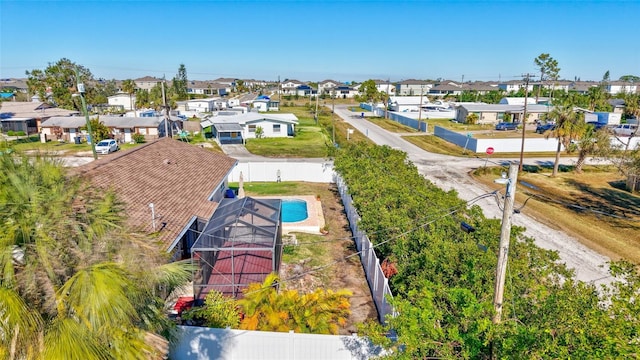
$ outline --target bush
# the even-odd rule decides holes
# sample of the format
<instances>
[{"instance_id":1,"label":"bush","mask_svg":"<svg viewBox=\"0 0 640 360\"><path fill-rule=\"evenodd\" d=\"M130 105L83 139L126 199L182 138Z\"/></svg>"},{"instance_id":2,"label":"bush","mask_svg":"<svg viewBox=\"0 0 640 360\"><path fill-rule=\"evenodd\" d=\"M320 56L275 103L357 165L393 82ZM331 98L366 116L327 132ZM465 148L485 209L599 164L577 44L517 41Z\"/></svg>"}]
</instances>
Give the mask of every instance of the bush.
<instances>
[{"instance_id":1,"label":"bush","mask_svg":"<svg viewBox=\"0 0 640 360\"><path fill-rule=\"evenodd\" d=\"M13 130L9 130L7 133L8 136L15 136L15 132Z\"/></svg>"},{"instance_id":2,"label":"bush","mask_svg":"<svg viewBox=\"0 0 640 360\"><path fill-rule=\"evenodd\" d=\"M132 138L135 143L144 143L146 141L144 135L142 134L137 133L132 135Z\"/></svg>"},{"instance_id":3,"label":"bush","mask_svg":"<svg viewBox=\"0 0 640 360\"><path fill-rule=\"evenodd\" d=\"M19 131L15 133L17 134L15 135L20 136L24 136L27 134L23 131Z\"/></svg>"}]
</instances>

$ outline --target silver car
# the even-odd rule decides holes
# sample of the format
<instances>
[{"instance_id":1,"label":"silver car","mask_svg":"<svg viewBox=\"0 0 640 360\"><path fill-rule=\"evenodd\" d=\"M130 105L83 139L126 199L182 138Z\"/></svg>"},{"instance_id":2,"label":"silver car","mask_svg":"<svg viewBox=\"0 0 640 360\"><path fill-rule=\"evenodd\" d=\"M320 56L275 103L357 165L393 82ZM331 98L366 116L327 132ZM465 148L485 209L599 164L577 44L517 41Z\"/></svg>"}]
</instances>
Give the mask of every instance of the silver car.
<instances>
[{"instance_id":1,"label":"silver car","mask_svg":"<svg viewBox=\"0 0 640 360\"><path fill-rule=\"evenodd\" d=\"M106 139L108 140L103 140L98 143L95 148L96 152L100 154L108 154L116 151L120 148L119 147L116 141L112 139Z\"/></svg>"}]
</instances>

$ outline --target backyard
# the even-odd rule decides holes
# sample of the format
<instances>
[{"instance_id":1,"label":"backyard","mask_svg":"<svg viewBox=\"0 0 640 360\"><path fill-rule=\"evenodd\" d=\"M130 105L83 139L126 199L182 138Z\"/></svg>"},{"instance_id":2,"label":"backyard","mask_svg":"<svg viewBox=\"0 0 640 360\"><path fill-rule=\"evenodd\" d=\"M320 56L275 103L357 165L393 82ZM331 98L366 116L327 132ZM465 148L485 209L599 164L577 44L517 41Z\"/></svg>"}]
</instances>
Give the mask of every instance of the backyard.
<instances>
[{"instance_id":1,"label":"backyard","mask_svg":"<svg viewBox=\"0 0 640 360\"><path fill-rule=\"evenodd\" d=\"M311 195L320 197L323 212L328 233L324 235L294 233L297 245L284 245L281 275L287 289L293 289L303 292L309 292L318 288L335 290L346 289L354 292L350 299L351 307L351 314L347 325L339 331L342 335L356 332L355 324L370 319L376 319L376 312L358 255L349 257L357 253L338 192L333 184L297 182L266 183L252 182L242 185L247 196L270 196ZM232 188L238 184L229 184Z\"/></svg>"}]
</instances>

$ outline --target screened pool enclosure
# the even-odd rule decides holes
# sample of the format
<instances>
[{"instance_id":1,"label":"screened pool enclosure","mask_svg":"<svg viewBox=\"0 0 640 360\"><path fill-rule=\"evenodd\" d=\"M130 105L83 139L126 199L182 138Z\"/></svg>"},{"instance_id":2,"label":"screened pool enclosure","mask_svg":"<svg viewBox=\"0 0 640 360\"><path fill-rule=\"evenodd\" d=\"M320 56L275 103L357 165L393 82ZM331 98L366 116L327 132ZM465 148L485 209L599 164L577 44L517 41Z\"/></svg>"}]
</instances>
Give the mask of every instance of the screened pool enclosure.
<instances>
[{"instance_id":1,"label":"screened pool enclosure","mask_svg":"<svg viewBox=\"0 0 640 360\"><path fill-rule=\"evenodd\" d=\"M281 199L255 199L247 197L239 199L223 199L191 249L192 261L195 265L194 276L194 295L196 299L202 299L213 289L233 298L242 297L242 291L250 283L262 283L269 273L279 271L282 249L281 210Z\"/></svg>"}]
</instances>

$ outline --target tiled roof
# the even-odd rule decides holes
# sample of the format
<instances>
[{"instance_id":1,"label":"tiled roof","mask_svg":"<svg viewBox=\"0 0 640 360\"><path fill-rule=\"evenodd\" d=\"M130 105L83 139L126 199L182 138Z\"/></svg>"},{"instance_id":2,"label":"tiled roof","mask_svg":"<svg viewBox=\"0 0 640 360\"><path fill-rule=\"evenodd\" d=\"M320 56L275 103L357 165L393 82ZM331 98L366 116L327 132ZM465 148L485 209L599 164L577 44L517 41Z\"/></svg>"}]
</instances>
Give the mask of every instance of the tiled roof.
<instances>
[{"instance_id":1,"label":"tiled roof","mask_svg":"<svg viewBox=\"0 0 640 360\"><path fill-rule=\"evenodd\" d=\"M163 138L126 151L122 151L74 169L75 174L88 178L96 186L104 189L113 188L119 197L125 204L126 214L129 225L144 233L153 233L150 203L154 204L156 228L159 238L167 250L193 216L209 219L218 205L208 200L236 165L238 161L223 154L216 153L170 138Z\"/></svg>"}]
</instances>

